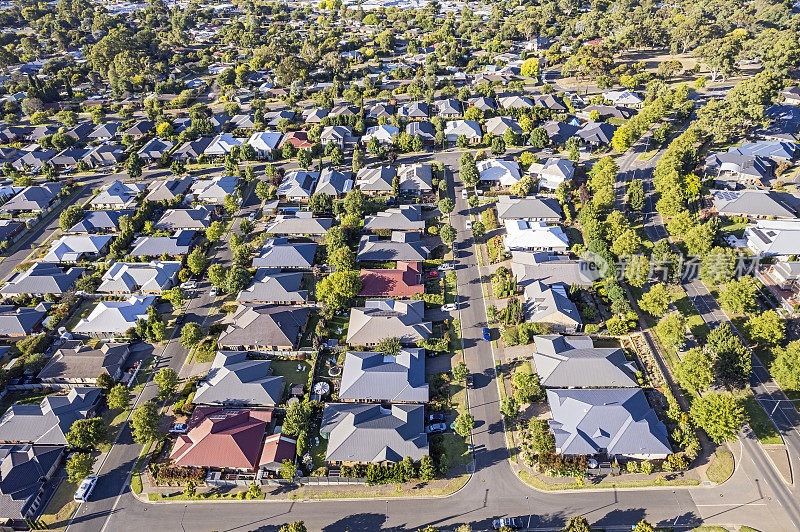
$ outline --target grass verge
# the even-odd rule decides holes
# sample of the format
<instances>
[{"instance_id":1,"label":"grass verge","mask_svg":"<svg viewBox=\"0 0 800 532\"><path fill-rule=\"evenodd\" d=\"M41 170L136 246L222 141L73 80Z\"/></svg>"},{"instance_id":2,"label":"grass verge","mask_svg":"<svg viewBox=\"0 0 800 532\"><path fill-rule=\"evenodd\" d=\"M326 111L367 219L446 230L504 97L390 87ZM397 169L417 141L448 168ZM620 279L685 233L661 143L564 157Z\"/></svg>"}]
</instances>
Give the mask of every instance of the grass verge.
<instances>
[{"instance_id":1,"label":"grass verge","mask_svg":"<svg viewBox=\"0 0 800 532\"><path fill-rule=\"evenodd\" d=\"M783 441L769 417L753 396L749 396L742 401L749 424L759 441L763 444L782 444Z\"/></svg>"},{"instance_id":2,"label":"grass verge","mask_svg":"<svg viewBox=\"0 0 800 532\"><path fill-rule=\"evenodd\" d=\"M406 491L402 490L387 491L382 493L378 496L371 490L367 491L353 490L331 491L323 491L317 492L304 489L299 489L287 495L290 500L300 500L304 499L308 500L331 499L362 498L368 499L372 498L401 497L438 497L450 495L463 487L469 479L469 475L465 474L454 478L441 488L421 488L413 491L413 495Z\"/></svg>"},{"instance_id":3,"label":"grass verge","mask_svg":"<svg viewBox=\"0 0 800 532\"><path fill-rule=\"evenodd\" d=\"M576 489L603 489L648 487L653 486L694 486L699 485L699 481L695 479L677 479L668 481L664 480L660 481L654 480L627 481L613 482L602 482L598 484L575 483L557 484L549 484L544 482L536 476L532 475L525 471L521 471L517 474L521 480L527 484L535 488L546 491L556 491Z\"/></svg>"},{"instance_id":4,"label":"grass verge","mask_svg":"<svg viewBox=\"0 0 800 532\"><path fill-rule=\"evenodd\" d=\"M732 475L734 468L734 459L732 454L730 451L723 449L718 449L715 454L707 470L707 476L712 482L721 483L727 480Z\"/></svg>"},{"instance_id":5,"label":"grass verge","mask_svg":"<svg viewBox=\"0 0 800 532\"><path fill-rule=\"evenodd\" d=\"M131 479L131 489L137 495L141 493L143 489L140 472L141 465L151 448L153 442L149 441L142 449L133 469Z\"/></svg>"},{"instance_id":6,"label":"grass verge","mask_svg":"<svg viewBox=\"0 0 800 532\"><path fill-rule=\"evenodd\" d=\"M73 499L77 484L70 483L66 478L61 483L54 494L37 522L44 524L48 530L61 530L65 528L70 518L77 508L78 504Z\"/></svg>"}]
</instances>

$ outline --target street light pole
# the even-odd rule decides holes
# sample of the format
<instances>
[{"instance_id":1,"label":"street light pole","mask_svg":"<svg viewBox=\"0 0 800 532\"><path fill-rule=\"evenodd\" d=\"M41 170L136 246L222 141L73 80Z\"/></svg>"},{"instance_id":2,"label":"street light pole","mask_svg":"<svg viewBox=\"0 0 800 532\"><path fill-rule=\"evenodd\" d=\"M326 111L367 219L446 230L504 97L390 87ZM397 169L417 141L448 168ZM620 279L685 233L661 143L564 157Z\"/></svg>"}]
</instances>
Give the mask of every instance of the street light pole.
<instances>
[{"instance_id":1,"label":"street light pole","mask_svg":"<svg viewBox=\"0 0 800 532\"><path fill-rule=\"evenodd\" d=\"M528 521L527 526L526 528L530 528L530 523L532 514L531 513L530 507L529 496L527 496L525 497L529 513Z\"/></svg>"},{"instance_id":2,"label":"street light pole","mask_svg":"<svg viewBox=\"0 0 800 532\"><path fill-rule=\"evenodd\" d=\"M184 532L185 532L185 527L184 529L183 521L188 507L188 503L184 505L184 510L181 519L180 524L183 531Z\"/></svg>"},{"instance_id":3,"label":"street light pole","mask_svg":"<svg viewBox=\"0 0 800 532\"><path fill-rule=\"evenodd\" d=\"M389 502L387 499L386 504L386 520L388 524L389 514Z\"/></svg>"}]
</instances>

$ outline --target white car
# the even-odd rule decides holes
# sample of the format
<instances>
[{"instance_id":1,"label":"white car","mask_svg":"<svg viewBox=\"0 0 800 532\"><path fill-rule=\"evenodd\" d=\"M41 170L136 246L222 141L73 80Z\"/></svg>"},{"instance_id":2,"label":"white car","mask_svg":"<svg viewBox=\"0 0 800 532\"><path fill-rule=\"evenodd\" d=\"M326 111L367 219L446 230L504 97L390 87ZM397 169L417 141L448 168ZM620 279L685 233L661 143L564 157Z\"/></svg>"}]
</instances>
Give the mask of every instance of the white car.
<instances>
[{"instance_id":1,"label":"white car","mask_svg":"<svg viewBox=\"0 0 800 532\"><path fill-rule=\"evenodd\" d=\"M217 292L216 288L212 288L209 295L213 298L217 297Z\"/></svg>"},{"instance_id":2,"label":"white car","mask_svg":"<svg viewBox=\"0 0 800 532\"><path fill-rule=\"evenodd\" d=\"M196 281L192 280L184 282L180 286L181 288L185 290L196 289L198 285Z\"/></svg>"},{"instance_id":3,"label":"white car","mask_svg":"<svg viewBox=\"0 0 800 532\"><path fill-rule=\"evenodd\" d=\"M98 479L98 475L90 475L82 481L74 495L74 500L77 502L83 502L87 501L94 489Z\"/></svg>"},{"instance_id":4,"label":"white car","mask_svg":"<svg viewBox=\"0 0 800 532\"><path fill-rule=\"evenodd\" d=\"M169 432L173 434L183 434L187 432L188 426L186 423L175 423L170 427Z\"/></svg>"},{"instance_id":5,"label":"white car","mask_svg":"<svg viewBox=\"0 0 800 532\"><path fill-rule=\"evenodd\" d=\"M452 270L454 269L454 265L451 263L444 263L439 266L440 271L441 270Z\"/></svg>"},{"instance_id":6,"label":"white car","mask_svg":"<svg viewBox=\"0 0 800 532\"><path fill-rule=\"evenodd\" d=\"M250 222L254 221L256 216L255 212L253 212L249 214L248 219Z\"/></svg>"},{"instance_id":7,"label":"white car","mask_svg":"<svg viewBox=\"0 0 800 532\"><path fill-rule=\"evenodd\" d=\"M467 199L468 197L468 191L465 189L463 189L461 194L463 199Z\"/></svg>"},{"instance_id":8,"label":"white car","mask_svg":"<svg viewBox=\"0 0 800 532\"><path fill-rule=\"evenodd\" d=\"M444 311L456 311L457 309L457 305L453 303L450 304L442 305L441 310Z\"/></svg>"},{"instance_id":9,"label":"white car","mask_svg":"<svg viewBox=\"0 0 800 532\"><path fill-rule=\"evenodd\" d=\"M470 220L469 219L466 223L466 228L467 230L471 230L473 225L473 222Z\"/></svg>"}]
</instances>

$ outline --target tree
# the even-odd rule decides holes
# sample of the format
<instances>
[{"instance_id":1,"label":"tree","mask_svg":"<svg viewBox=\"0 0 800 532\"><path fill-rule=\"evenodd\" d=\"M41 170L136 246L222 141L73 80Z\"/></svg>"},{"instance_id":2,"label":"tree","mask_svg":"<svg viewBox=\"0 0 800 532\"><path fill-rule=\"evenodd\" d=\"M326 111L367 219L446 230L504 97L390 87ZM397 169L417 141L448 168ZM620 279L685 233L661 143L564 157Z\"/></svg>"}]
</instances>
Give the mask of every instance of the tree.
<instances>
[{"instance_id":1,"label":"tree","mask_svg":"<svg viewBox=\"0 0 800 532\"><path fill-rule=\"evenodd\" d=\"M178 176L183 175L186 171L184 162L179 160L174 160L170 166L170 170L173 175Z\"/></svg>"},{"instance_id":2,"label":"tree","mask_svg":"<svg viewBox=\"0 0 800 532\"><path fill-rule=\"evenodd\" d=\"M126 386L122 384L116 384L111 390L108 395L107 400L108 407L112 409L119 410L127 409L130 404L131 396L130 392Z\"/></svg>"},{"instance_id":3,"label":"tree","mask_svg":"<svg viewBox=\"0 0 800 532\"><path fill-rule=\"evenodd\" d=\"M523 62L521 69L521 75L527 77L538 78L540 74L540 70L539 59L536 57L530 57Z\"/></svg>"},{"instance_id":4,"label":"tree","mask_svg":"<svg viewBox=\"0 0 800 532\"><path fill-rule=\"evenodd\" d=\"M100 417L86 419L75 420L66 436L67 443L74 449L83 450L93 450L102 442L107 438L108 430L105 421Z\"/></svg>"},{"instance_id":5,"label":"tree","mask_svg":"<svg viewBox=\"0 0 800 532\"><path fill-rule=\"evenodd\" d=\"M328 265L333 271L344 270L352 270L355 265L355 257L353 252L349 247L341 246L328 253Z\"/></svg>"},{"instance_id":6,"label":"tree","mask_svg":"<svg viewBox=\"0 0 800 532\"><path fill-rule=\"evenodd\" d=\"M219 240L222 235L224 231L224 227L220 221L214 221L205 231L205 235L208 241L213 243Z\"/></svg>"},{"instance_id":7,"label":"tree","mask_svg":"<svg viewBox=\"0 0 800 532\"><path fill-rule=\"evenodd\" d=\"M188 497L193 498L196 494L196 489L195 482L191 480L189 480L186 485L184 490L184 494Z\"/></svg>"},{"instance_id":8,"label":"tree","mask_svg":"<svg viewBox=\"0 0 800 532\"><path fill-rule=\"evenodd\" d=\"M224 289L225 285L226 275L226 271L224 267L220 264L217 263L212 265L207 271L209 280L212 285L219 290Z\"/></svg>"},{"instance_id":9,"label":"tree","mask_svg":"<svg viewBox=\"0 0 800 532\"><path fill-rule=\"evenodd\" d=\"M561 532L591 532L590 526L588 521L585 517L581 516L573 517L568 521L566 526Z\"/></svg>"},{"instance_id":10,"label":"tree","mask_svg":"<svg viewBox=\"0 0 800 532\"><path fill-rule=\"evenodd\" d=\"M533 148L540 149L545 148L549 143L549 138L546 130L541 127L537 127L532 130L530 136L529 142Z\"/></svg>"},{"instance_id":11,"label":"tree","mask_svg":"<svg viewBox=\"0 0 800 532\"><path fill-rule=\"evenodd\" d=\"M627 187L628 205L632 210L638 211L642 211L644 207L645 197L642 182L638 179L634 179L629 182Z\"/></svg>"},{"instance_id":12,"label":"tree","mask_svg":"<svg viewBox=\"0 0 800 532\"><path fill-rule=\"evenodd\" d=\"M454 429L457 434L465 438L469 436L472 431L474 427L474 418L471 414L465 413L460 413L456 419L454 425Z\"/></svg>"},{"instance_id":13,"label":"tree","mask_svg":"<svg viewBox=\"0 0 800 532\"><path fill-rule=\"evenodd\" d=\"M139 178L142 174L144 164L142 160L136 152L133 152L128 158L125 164L125 168L130 179L135 179Z\"/></svg>"},{"instance_id":14,"label":"tree","mask_svg":"<svg viewBox=\"0 0 800 532\"><path fill-rule=\"evenodd\" d=\"M160 437L158 427L160 419L158 408L155 403L149 401L144 403L135 410L131 419L131 423L133 430L133 437L136 442L141 444L145 444Z\"/></svg>"},{"instance_id":15,"label":"tree","mask_svg":"<svg viewBox=\"0 0 800 532\"><path fill-rule=\"evenodd\" d=\"M366 209L367 197L358 189L353 189L347 193L344 202L344 208L346 213L355 216L362 217Z\"/></svg>"},{"instance_id":16,"label":"tree","mask_svg":"<svg viewBox=\"0 0 800 532\"><path fill-rule=\"evenodd\" d=\"M757 308L757 300L758 286L755 280L752 276L743 276L738 280L729 282L720 295L720 303L723 308L729 312L735 314L742 314L753 311Z\"/></svg>"},{"instance_id":17,"label":"tree","mask_svg":"<svg viewBox=\"0 0 800 532\"><path fill-rule=\"evenodd\" d=\"M500 409L501 413L505 418L509 420L514 419L519 415L519 405L513 397L509 397L502 399Z\"/></svg>"},{"instance_id":18,"label":"tree","mask_svg":"<svg viewBox=\"0 0 800 532\"><path fill-rule=\"evenodd\" d=\"M531 403L541 401L544 397L544 392L541 386L539 375L532 373L525 365L518 368L515 372L512 378L512 382L514 387L514 398L518 404Z\"/></svg>"},{"instance_id":19,"label":"tree","mask_svg":"<svg viewBox=\"0 0 800 532\"><path fill-rule=\"evenodd\" d=\"M453 379L458 382L464 382L469 374L469 371L466 365L463 361L459 361L452 370Z\"/></svg>"},{"instance_id":20,"label":"tree","mask_svg":"<svg viewBox=\"0 0 800 532\"><path fill-rule=\"evenodd\" d=\"M639 307L644 311L656 317L662 317L666 312L671 299L666 283L657 283L652 286L648 292L644 293L639 301Z\"/></svg>"},{"instance_id":21,"label":"tree","mask_svg":"<svg viewBox=\"0 0 800 532\"><path fill-rule=\"evenodd\" d=\"M298 402L290 405L286 412L283 427L283 432L292 437L297 436L306 431L311 415L311 404L306 402Z\"/></svg>"},{"instance_id":22,"label":"tree","mask_svg":"<svg viewBox=\"0 0 800 532\"><path fill-rule=\"evenodd\" d=\"M200 325L194 322L190 322L185 324L181 330L180 342L184 347L189 348L197 345L201 341L204 336L203 330Z\"/></svg>"},{"instance_id":23,"label":"tree","mask_svg":"<svg viewBox=\"0 0 800 532\"><path fill-rule=\"evenodd\" d=\"M454 203L452 199L446 197L439 200L438 205L440 212L445 215L449 214L453 211L454 207Z\"/></svg>"},{"instance_id":24,"label":"tree","mask_svg":"<svg viewBox=\"0 0 800 532\"><path fill-rule=\"evenodd\" d=\"M173 308L177 308L182 307L186 300L185 294L183 290L180 286L175 286L170 289L162 291L161 297L168 301L172 304Z\"/></svg>"},{"instance_id":25,"label":"tree","mask_svg":"<svg viewBox=\"0 0 800 532\"><path fill-rule=\"evenodd\" d=\"M435 478L435 466L431 457L426 454L421 458L420 462L419 475L420 479L424 482L429 482Z\"/></svg>"},{"instance_id":26,"label":"tree","mask_svg":"<svg viewBox=\"0 0 800 532\"><path fill-rule=\"evenodd\" d=\"M678 364L675 371L676 377L681 386L687 390L695 394L704 393L713 382L714 378L714 372L713 370L714 362L709 351L696 347L689 350L683 357Z\"/></svg>"},{"instance_id":27,"label":"tree","mask_svg":"<svg viewBox=\"0 0 800 532\"><path fill-rule=\"evenodd\" d=\"M59 214L59 225L62 231L66 231L84 219L84 210L82 206L78 205L71 205Z\"/></svg>"},{"instance_id":28,"label":"tree","mask_svg":"<svg viewBox=\"0 0 800 532\"><path fill-rule=\"evenodd\" d=\"M352 161L352 171L353 175L357 174L365 165L365 154L363 150L357 147L353 152Z\"/></svg>"},{"instance_id":29,"label":"tree","mask_svg":"<svg viewBox=\"0 0 800 532\"><path fill-rule=\"evenodd\" d=\"M453 243L457 237L457 233L455 229L452 225L448 224L444 224L441 228L439 234L442 241L449 245Z\"/></svg>"},{"instance_id":30,"label":"tree","mask_svg":"<svg viewBox=\"0 0 800 532\"><path fill-rule=\"evenodd\" d=\"M506 149L506 143L502 137L495 137L491 143L491 153L494 155L501 155L505 153Z\"/></svg>"},{"instance_id":31,"label":"tree","mask_svg":"<svg viewBox=\"0 0 800 532\"><path fill-rule=\"evenodd\" d=\"M25 366L24 366L26 374L34 375L38 374L44 367L47 363L48 359L43 353L32 353L25 358Z\"/></svg>"},{"instance_id":32,"label":"tree","mask_svg":"<svg viewBox=\"0 0 800 532\"><path fill-rule=\"evenodd\" d=\"M227 271L225 282L225 286L227 293L236 294L250 285L251 281L251 275L249 270L243 266L237 264L235 265Z\"/></svg>"},{"instance_id":33,"label":"tree","mask_svg":"<svg viewBox=\"0 0 800 532\"><path fill-rule=\"evenodd\" d=\"M298 521L284 525L280 528L278 532L307 532L307 528L305 526L303 521Z\"/></svg>"},{"instance_id":34,"label":"tree","mask_svg":"<svg viewBox=\"0 0 800 532\"><path fill-rule=\"evenodd\" d=\"M702 258L700 276L706 282L717 285L730 282L734 277L737 255L735 251L730 248L714 247Z\"/></svg>"},{"instance_id":35,"label":"tree","mask_svg":"<svg viewBox=\"0 0 800 532\"><path fill-rule=\"evenodd\" d=\"M746 383L752 369L752 359L750 353L734 333L728 323L723 323L708 334L707 341L707 346L716 356L718 371L722 377L734 383L741 384Z\"/></svg>"},{"instance_id":36,"label":"tree","mask_svg":"<svg viewBox=\"0 0 800 532\"><path fill-rule=\"evenodd\" d=\"M787 344L785 348L778 347L773 350L774 360L770 368L772 373L775 378L785 389L796 390L800 389L800 340L796 340Z\"/></svg>"},{"instance_id":37,"label":"tree","mask_svg":"<svg viewBox=\"0 0 800 532\"><path fill-rule=\"evenodd\" d=\"M690 414L694 422L707 433L710 439L717 443L721 443L734 439L736 434L744 422L744 408L737 399L731 393L709 393L695 399L691 405Z\"/></svg>"},{"instance_id":38,"label":"tree","mask_svg":"<svg viewBox=\"0 0 800 532\"><path fill-rule=\"evenodd\" d=\"M379 341L377 345L377 350L381 353L388 356L396 357L399 353L401 349L401 343L400 338L396 337L386 337Z\"/></svg>"},{"instance_id":39,"label":"tree","mask_svg":"<svg viewBox=\"0 0 800 532\"><path fill-rule=\"evenodd\" d=\"M293 461L288 459L284 459L281 463L280 472L281 477L285 480L292 482L295 480L297 474L297 470L296 466Z\"/></svg>"},{"instance_id":40,"label":"tree","mask_svg":"<svg viewBox=\"0 0 800 532\"><path fill-rule=\"evenodd\" d=\"M646 520L642 520L637 524L633 530L633 532L657 532L655 528Z\"/></svg>"},{"instance_id":41,"label":"tree","mask_svg":"<svg viewBox=\"0 0 800 532\"><path fill-rule=\"evenodd\" d=\"M759 314L754 315L750 317L744 326L744 331L751 342L764 346L768 346L773 347L779 345L785 337L785 323L782 317L774 310L770 309Z\"/></svg>"},{"instance_id":42,"label":"tree","mask_svg":"<svg viewBox=\"0 0 800 532\"><path fill-rule=\"evenodd\" d=\"M713 219L703 224L699 224L689 229L684 237L684 242L690 255L702 257L711 251L714 242L716 238L717 228L716 221Z\"/></svg>"},{"instance_id":43,"label":"tree","mask_svg":"<svg viewBox=\"0 0 800 532\"><path fill-rule=\"evenodd\" d=\"M611 142L613 149L620 153L628 150L632 145L634 141L632 131L628 125L622 125L615 131Z\"/></svg>"},{"instance_id":44,"label":"tree","mask_svg":"<svg viewBox=\"0 0 800 532\"><path fill-rule=\"evenodd\" d=\"M642 241L635 229L631 228L628 228L617 238L613 242L610 248L611 252L618 256L626 256L635 255L642 247Z\"/></svg>"},{"instance_id":45,"label":"tree","mask_svg":"<svg viewBox=\"0 0 800 532\"><path fill-rule=\"evenodd\" d=\"M205 253L200 247L196 247L189 255L187 258L187 265L193 275L200 275L205 271L208 265L208 260Z\"/></svg>"},{"instance_id":46,"label":"tree","mask_svg":"<svg viewBox=\"0 0 800 532\"><path fill-rule=\"evenodd\" d=\"M337 270L327 276L317 284L317 296L318 300L323 301L330 309L337 310L347 307L351 301L361 291L361 283L359 271L353 270Z\"/></svg>"},{"instance_id":47,"label":"tree","mask_svg":"<svg viewBox=\"0 0 800 532\"><path fill-rule=\"evenodd\" d=\"M97 386L104 390L104 393L108 393L114 385L114 381L111 377L107 372L103 371L97 378L96 382Z\"/></svg>"},{"instance_id":48,"label":"tree","mask_svg":"<svg viewBox=\"0 0 800 532\"><path fill-rule=\"evenodd\" d=\"M253 222L248 219L242 219L239 226L240 230L243 235L247 235L251 233L254 229L255 225Z\"/></svg>"},{"instance_id":49,"label":"tree","mask_svg":"<svg viewBox=\"0 0 800 532\"><path fill-rule=\"evenodd\" d=\"M78 483L91 474L95 459L88 453L72 453L67 460L66 466L69 482L76 484Z\"/></svg>"},{"instance_id":50,"label":"tree","mask_svg":"<svg viewBox=\"0 0 800 532\"><path fill-rule=\"evenodd\" d=\"M682 314L674 313L662 318L656 327L659 336L666 345L671 346L676 346L682 344L685 338L686 330L686 321Z\"/></svg>"},{"instance_id":51,"label":"tree","mask_svg":"<svg viewBox=\"0 0 800 532\"><path fill-rule=\"evenodd\" d=\"M533 451L537 454L555 454L555 440L553 435L546 420L536 418L532 418L529 422L528 428L531 435L531 443Z\"/></svg>"},{"instance_id":52,"label":"tree","mask_svg":"<svg viewBox=\"0 0 800 532\"><path fill-rule=\"evenodd\" d=\"M177 373L172 368L164 367L158 371L154 377L154 380L158 386L162 394L166 396L171 395L177 387L179 380Z\"/></svg>"},{"instance_id":53,"label":"tree","mask_svg":"<svg viewBox=\"0 0 800 532\"><path fill-rule=\"evenodd\" d=\"M239 202L237 198L234 194L228 194L224 197L223 206L228 215L231 216L239 209Z\"/></svg>"}]
</instances>

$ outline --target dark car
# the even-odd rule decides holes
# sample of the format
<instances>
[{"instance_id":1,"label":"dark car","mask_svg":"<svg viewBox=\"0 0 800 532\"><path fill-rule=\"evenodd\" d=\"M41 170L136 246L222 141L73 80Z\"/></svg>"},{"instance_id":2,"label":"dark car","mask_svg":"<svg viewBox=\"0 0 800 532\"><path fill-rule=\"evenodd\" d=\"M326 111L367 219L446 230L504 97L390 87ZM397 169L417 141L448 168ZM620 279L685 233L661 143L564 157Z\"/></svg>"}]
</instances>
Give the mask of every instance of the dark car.
<instances>
[{"instance_id":1,"label":"dark car","mask_svg":"<svg viewBox=\"0 0 800 532\"><path fill-rule=\"evenodd\" d=\"M466 386L468 387L472 387L474 383L473 376L471 373L468 373L466 379Z\"/></svg>"},{"instance_id":2,"label":"dark car","mask_svg":"<svg viewBox=\"0 0 800 532\"><path fill-rule=\"evenodd\" d=\"M483 338L486 341L490 341L491 339L491 333L489 328L488 327L484 327L482 332Z\"/></svg>"},{"instance_id":3,"label":"dark car","mask_svg":"<svg viewBox=\"0 0 800 532\"><path fill-rule=\"evenodd\" d=\"M426 418L428 423L439 422L444 422L445 420L445 415L441 413L431 413L433 414L428 414Z\"/></svg>"}]
</instances>

